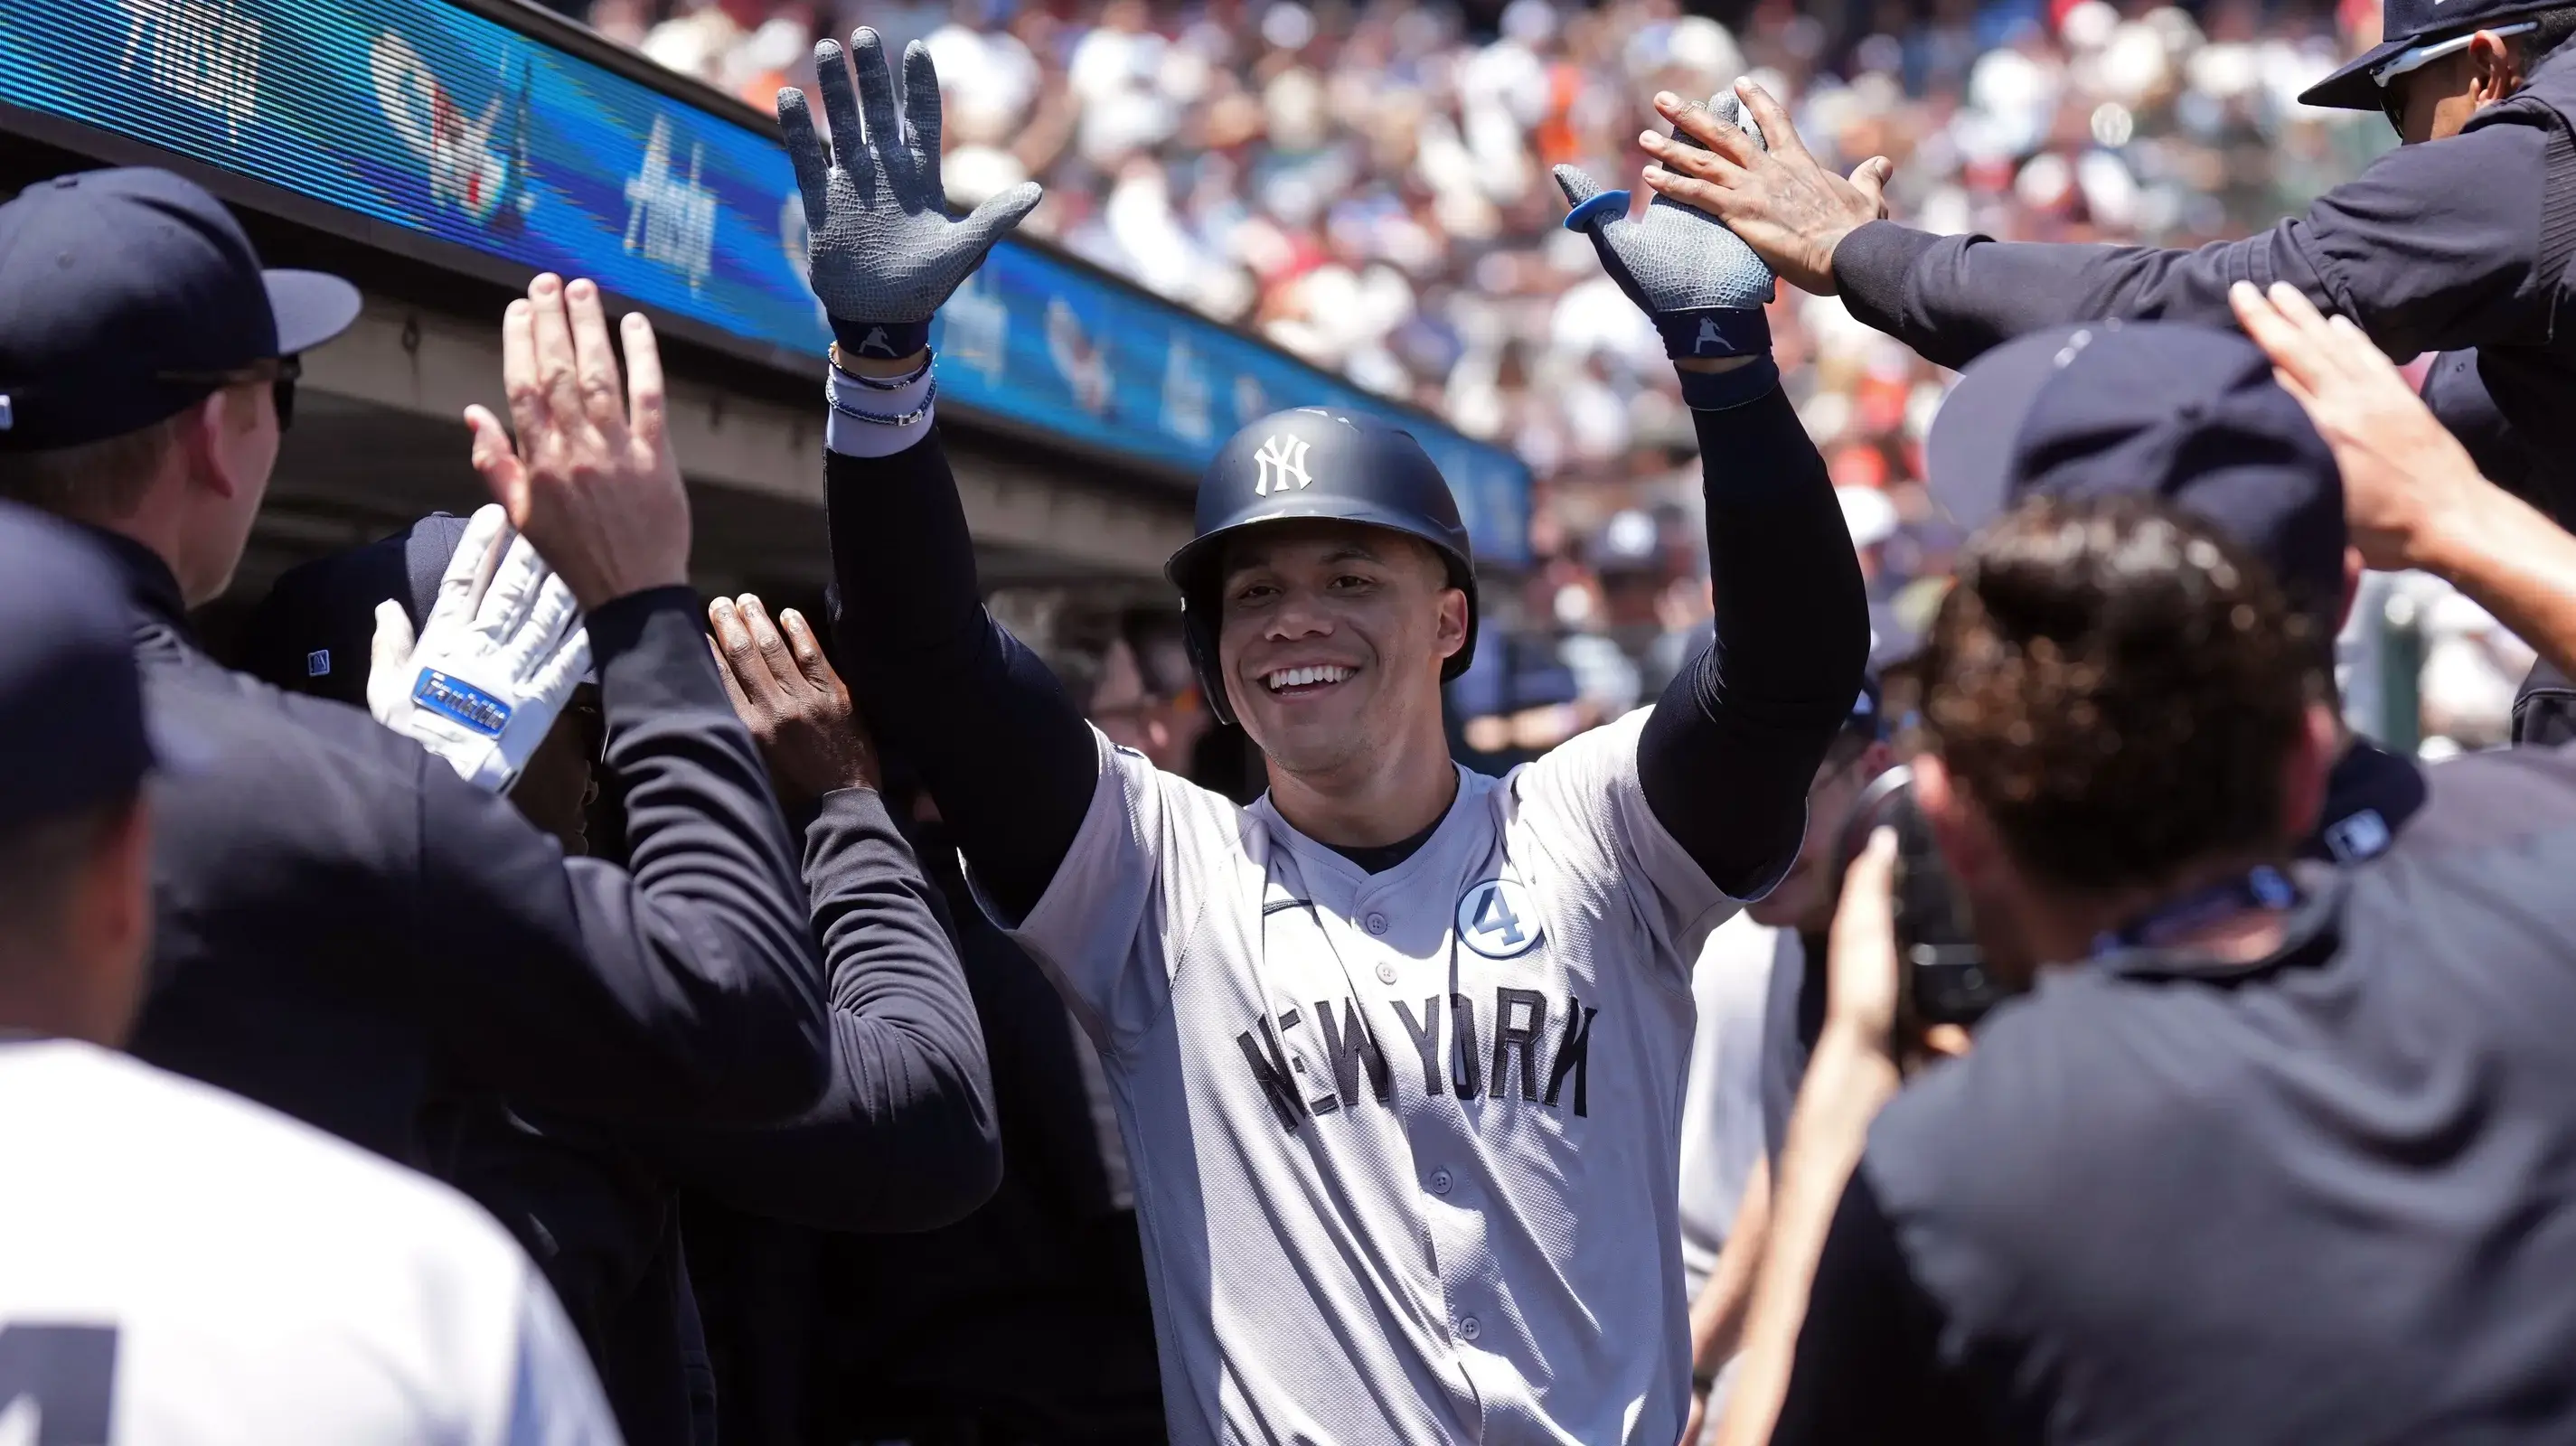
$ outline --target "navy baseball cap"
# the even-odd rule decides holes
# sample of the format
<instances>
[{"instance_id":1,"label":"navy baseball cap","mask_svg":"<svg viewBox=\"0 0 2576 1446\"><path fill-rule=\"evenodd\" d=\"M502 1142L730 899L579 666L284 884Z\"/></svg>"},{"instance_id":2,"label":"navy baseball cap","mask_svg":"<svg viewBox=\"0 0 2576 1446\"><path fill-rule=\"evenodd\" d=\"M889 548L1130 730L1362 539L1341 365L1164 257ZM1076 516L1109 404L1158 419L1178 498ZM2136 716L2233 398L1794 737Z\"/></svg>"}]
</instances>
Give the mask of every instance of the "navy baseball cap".
<instances>
[{"instance_id":1,"label":"navy baseball cap","mask_svg":"<svg viewBox=\"0 0 2576 1446\"><path fill-rule=\"evenodd\" d=\"M2465 35L2527 20L2544 11L2562 8L2568 0L2383 0L2382 42L2314 84L2297 97L2302 104L2353 110L2380 110L2383 89L2372 73L2408 50L2433 39Z\"/></svg>"},{"instance_id":2,"label":"navy baseball cap","mask_svg":"<svg viewBox=\"0 0 2576 1446\"><path fill-rule=\"evenodd\" d=\"M0 208L0 451L42 451L117 437L172 416L263 360L293 355L330 339L354 321L361 303L356 288L339 278L309 271L266 270L230 212L205 190L173 173L146 167L79 172L35 183Z\"/></svg>"},{"instance_id":3,"label":"navy baseball cap","mask_svg":"<svg viewBox=\"0 0 2576 1446\"><path fill-rule=\"evenodd\" d=\"M281 688L365 707L377 605L388 598L402 602L417 633L435 604L440 582L467 526L467 519L442 512L428 515L401 531L367 545L301 564L282 574L244 627L241 658L247 671Z\"/></svg>"},{"instance_id":4,"label":"navy baseball cap","mask_svg":"<svg viewBox=\"0 0 2576 1446\"><path fill-rule=\"evenodd\" d=\"M96 543L78 529L16 504L0 503L0 753L12 761L0 771L0 833L70 815L130 795L155 767L190 769L206 756L187 736L149 723L134 655L134 625L122 583Z\"/></svg>"},{"instance_id":5,"label":"navy baseball cap","mask_svg":"<svg viewBox=\"0 0 2576 1446\"><path fill-rule=\"evenodd\" d=\"M1971 364L1933 422L1925 449L1931 495L1961 527L1972 531L2034 495L2080 498L2127 494L2156 496L2204 518L2267 563L2291 604L2333 630L2341 609L2347 536L2340 474L2331 452L2296 401L2274 380L2270 360L2241 334L2176 323L2110 321L2052 328L2007 342Z\"/></svg>"}]
</instances>

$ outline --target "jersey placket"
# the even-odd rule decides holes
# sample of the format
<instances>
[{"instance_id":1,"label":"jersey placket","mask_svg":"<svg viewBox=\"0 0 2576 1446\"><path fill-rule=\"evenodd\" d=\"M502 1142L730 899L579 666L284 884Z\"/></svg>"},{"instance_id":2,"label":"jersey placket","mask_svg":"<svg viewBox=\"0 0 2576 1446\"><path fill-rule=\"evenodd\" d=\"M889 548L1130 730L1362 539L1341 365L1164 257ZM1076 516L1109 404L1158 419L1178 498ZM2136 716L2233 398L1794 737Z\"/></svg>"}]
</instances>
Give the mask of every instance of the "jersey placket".
<instances>
[{"instance_id":1,"label":"jersey placket","mask_svg":"<svg viewBox=\"0 0 2576 1446\"><path fill-rule=\"evenodd\" d=\"M1402 901L1381 876L1354 882L1347 871L1308 855L1296 858L1303 888L1281 877L1275 866L1266 884L1263 936L1264 974L1271 972L1270 925L1293 899L1309 910L1351 999L1367 1001L1362 1010L1392 1071L1406 1069L1404 1046L1381 1028L1396 998L1411 984L1431 975L1429 961L1409 958L1389 938L1395 934ZM1453 1188L1457 1172L1422 1166L1421 1122L1431 1107L1428 1100L1402 1108L1408 1167L1416 1174L1409 1234L1427 1250L1428 1283L1439 1289L1439 1298L1422 1302L1425 1317L1439 1320L1459 1368L1455 1374L1435 1368L1430 1374L1447 1389L1457 1419L1466 1424L1472 1439L1481 1440L1484 1385L1476 1381L1458 1349L1460 1320L1446 1263L1463 1253L1455 1229L1445 1229L1436 1195ZM1408 1100L1408 1087L1399 1083L1394 1098ZM1390 874L1408 876L1416 871L1399 867ZM1401 1017L1409 1029L1411 1005Z\"/></svg>"},{"instance_id":2,"label":"jersey placket","mask_svg":"<svg viewBox=\"0 0 2576 1446\"><path fill-rule=\"evenodd\" d=\"M1463 1390L1454 1393L1476 1440L1485 1439L1487 1406L1509 1389L1497 1376L1507 1370L1480 1343L1491 1329L1498 1287L1487 1226L1483 1155L1464 1106L1483 1092L1481 1044L1473 1000L1457 987L1456 950L1445 905L1424 906L1429 881L1401 868L1371 879L1354 895L1348 919L1374 961L1379 997L1407 1037L1384 1042L1400 1052L1390 1062L1401 1072L1411 1065L1423 1097L1405 1112L1404 1128L1416 1185L1417 1214L1432 1249L1430 1264Z\"/></svg>"}]
</instances>

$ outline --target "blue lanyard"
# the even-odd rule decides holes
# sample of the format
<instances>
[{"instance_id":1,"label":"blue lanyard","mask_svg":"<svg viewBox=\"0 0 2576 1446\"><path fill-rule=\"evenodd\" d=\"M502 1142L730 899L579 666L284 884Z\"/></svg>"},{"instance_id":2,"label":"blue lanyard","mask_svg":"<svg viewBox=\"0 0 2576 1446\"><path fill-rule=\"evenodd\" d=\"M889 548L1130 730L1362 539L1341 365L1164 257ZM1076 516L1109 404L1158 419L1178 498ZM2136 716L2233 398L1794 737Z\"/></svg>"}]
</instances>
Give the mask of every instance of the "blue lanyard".
<instances>
[{"instance_id":1,"label":"blue lanyard","mask_svg":"<svg viewBox=\"0 0 2576 1446\"><path fill-rule=\"evenodd\" d=\"M2298 902L2299 890L2280 871L2268 865L2255 868L2242 877L2204 887L2155 907L2118 929L2105 931L2095 939L2093 958L2124 949L2161 947L2179 936L2248 907L2275 911Z\"/></svg>"}]
</instances>

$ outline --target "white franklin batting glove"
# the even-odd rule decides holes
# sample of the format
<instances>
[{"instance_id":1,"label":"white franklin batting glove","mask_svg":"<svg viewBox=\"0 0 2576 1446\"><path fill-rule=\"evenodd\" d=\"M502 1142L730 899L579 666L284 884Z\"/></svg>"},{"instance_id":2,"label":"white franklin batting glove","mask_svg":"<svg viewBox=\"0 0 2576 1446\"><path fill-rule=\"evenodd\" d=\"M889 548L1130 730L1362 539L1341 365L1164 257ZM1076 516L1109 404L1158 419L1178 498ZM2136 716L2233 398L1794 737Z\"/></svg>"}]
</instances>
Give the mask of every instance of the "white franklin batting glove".
<instances>
[{"instance_id":1,"label":"white franklin batting glove","mask_svg":"<svg viewBox=\"0 0 2576 1446\"><path fill-rule=\"evenodd\" d=\"M436 603L416 637L402 602L390 599L378 604L367 694L371 713L380 723L418 742L451 765L467 781L496 794L509 788L592 666L587 635L571 591L526 541L509 527L502 507L487 504L472 516L440 582Z\"/></svg>"}]
</instances>

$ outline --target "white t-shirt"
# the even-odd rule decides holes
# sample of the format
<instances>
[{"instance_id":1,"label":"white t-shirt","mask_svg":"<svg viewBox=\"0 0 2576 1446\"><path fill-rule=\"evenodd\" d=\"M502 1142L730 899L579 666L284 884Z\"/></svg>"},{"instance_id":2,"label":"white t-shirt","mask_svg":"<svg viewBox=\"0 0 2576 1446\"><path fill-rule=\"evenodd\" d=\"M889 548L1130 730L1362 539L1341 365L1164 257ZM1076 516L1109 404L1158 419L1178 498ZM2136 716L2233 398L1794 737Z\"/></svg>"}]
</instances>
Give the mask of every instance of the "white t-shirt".
<instances>
[{"instance_id":1,"label":"white t-shirt","mask_svg":"<svg viewBox=\"0 0 2576 1446\"><path fill-rule=\"evenodd\" d=\"M441 1446L614 1446L618 1433L579 1342L540 1275L504 1230L460 1194L267 1109L108 1051L71 1041L0 1042L0 1440L131 1445L279 1446L283 1443L437 1443Z\"/></svg>"},{"instance_id":2,"label":"white t-shirt","mask_svg":"<svg viewBox=\"0 0 2576 1446\"><path fill-rule=\"evenodd\" d=\"M1458 1443L1670 1446L1689 1405L1688 1345L1675 1205L1682 1086L1692 1033L1691 967L1707 934L1735 908L1651 814L1636 778L1642 712L1573 740L1501 781L1461 770L1459 799L1417 853L1375 875L1299 833L1264 800L1241 808L1101 741L1098 791L1068 855L1015 937L1050 972L1103 1055L1127 1140L1147 1255L1172 1441L1179 1443Z\"/></svg>"},{"instance_id":3,"label":"white t-shirt","mask_svg":"<svg viewBox=\"0 0 2576 1446\"><path fill-rule=\"evenodd\" d=\"M1697 1299L1725 1242L1750 1171L1765 1149L1760 1069L1767 990L1779 932L1739 913L1711 935L1692 976L1697 1019L1682 1116L1679 1189L1682 1263L1687 1297Z\"/></svg>"}]
</instances>

